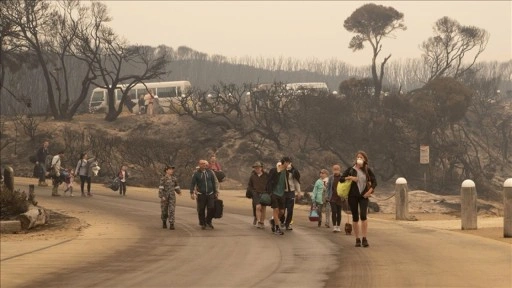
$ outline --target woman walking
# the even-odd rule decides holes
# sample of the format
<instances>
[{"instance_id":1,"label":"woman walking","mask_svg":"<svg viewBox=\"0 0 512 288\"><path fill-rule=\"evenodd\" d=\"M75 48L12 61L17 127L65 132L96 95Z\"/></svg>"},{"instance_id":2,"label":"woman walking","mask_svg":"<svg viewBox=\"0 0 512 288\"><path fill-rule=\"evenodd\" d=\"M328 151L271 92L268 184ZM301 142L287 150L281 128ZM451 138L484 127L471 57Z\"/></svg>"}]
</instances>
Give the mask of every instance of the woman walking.
<instances>
[{"instance_id":1,"label":"woman walking","mask_svg":"<svg viewBox=\"0 0 512 288\"><path fill-rule=\"evenodd\" d=\"M368 247L369 245L367 238L368 223L367 222L367 214L369 198L372 195L377 184L376 178L373 172L368 166L368 155L363 151L358 151L356 154L356 159L354 165L345 170L341 177L340 182L351 180L352 182L348 197L348 201L352 215L354 232L356 239L355 247ZM359 227L359 219L361 219L361 230ZM362 236L362 242L359 236L360 231Z\"/></svg>"},{"instance_id":2,"label":"woman walking","mask_svg":"<svg viewBox=\"0 0 512 288\"><path fill-rule=\"evenodd\" d=\"M313 190L312 201L312 205L317 207L317 211L319 216L318 227L321 227L322 221L322 212L324 200L324 193L326 189L324 183L323 179L328 175L328 171L326 169L322 169L320 172L320 176L319 178L315 183Z\"/></svg>"},{"instance_id":3,"label":"woman walking","mask_svg":"<svg viewBox=\"0 0 512 288\"><path fill-rule=\"evenodd\" d=\"M337 186L341 178L341 169L340 165L335 164L332 168L333 175L329 176L328 183L328 191L327 198L330 204L331 208L331 213L332 217L331 218L333 226L333 233L341 232L340 226L342 215L342 199L338 196L337 191Z\"/></svg>"},{"instance_id":4,"label":"woman walking","mask_svg":"<svg viewBox=\"0 0 512 288\"><path fill-rule=\"evenodd\" d=\"M90 158L89 160L88 155L86 152L80 154L80 160L79 160L75 169L75 175L79 175L80 179L81 196L85 198L84 188L86 182L87 184L87 196L91 197L92 196L91 191L91 177L90 164L93 161L94 157Z\"/></svg>"}]
</instances>

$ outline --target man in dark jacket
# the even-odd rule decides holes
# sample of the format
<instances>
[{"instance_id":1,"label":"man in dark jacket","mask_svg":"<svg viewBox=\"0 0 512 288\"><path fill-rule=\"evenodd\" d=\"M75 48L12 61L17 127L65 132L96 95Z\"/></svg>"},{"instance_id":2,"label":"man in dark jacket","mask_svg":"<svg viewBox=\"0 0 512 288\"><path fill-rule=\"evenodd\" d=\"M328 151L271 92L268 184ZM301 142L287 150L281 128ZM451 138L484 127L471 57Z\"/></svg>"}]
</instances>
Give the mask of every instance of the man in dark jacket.
<instances>
[{"instance_id":1,"label":"man in dark jacket","mask_svg":"<svg viewBox=\"0 0 512 288\"><path fill-rule=\"evenodd\" d=\"M266 211L266 205L260 204L261 195L266 193L266 187L268 174L263 170L263 165L260 161L256 161L253 165L253 170L249 179L247 189L251 191L252 195L252 203L254 216L254 220L253 225L260 229L264 228L264 223Z\"/></svg>"},{"instance_id":2,"label":"man in dark jacket","mask_svg":"<svg viewBox=\"0 0 512 288\"><path fill-rule=\"evenodd\" d=\"M279 223L282 216L284 215L285 203L286 177L286 168L291 162L288 157L284 157L280 162L278 162L275 168L270 169L268 176L268 179L266 187L267 192L271 194L271 206L273 210L273 216L270 222L272 231L277 235L281 235L285 234L281 231Z\"/></svg>"},{"instance_id":3,"label":"man in dark jacket","mask_svg":"<svg viewBox=\"0 0 512 288\"><path fill-rule=\"evenodd\" d=\"M36 156L36 165L38 165L40 170L39 173L39 181L38 186L49 186L46 182L46 159L49 154L49 150L48 149L49 145L49 141L45 140L42 144L42 145L38 150Z\"/></svg>"},{"instance_id":4,"label":"man in dark jacket","mask_svg":"<svg viewBox=\"0 0 512 288\"><path fill-rule=\"evenodd\" d=\"M205 160L199 160L199 169L193 174L190 188L191 200L197 200L197 207L199 222L202 229L205 230L207 226L212 229L214 229L212 222L214 215L214 201L218 196L218 188L215 175L213 171L207 168L209 163ZM206 216L205 213L205 208L206 210Z\"/></svg>"}]
</instances>

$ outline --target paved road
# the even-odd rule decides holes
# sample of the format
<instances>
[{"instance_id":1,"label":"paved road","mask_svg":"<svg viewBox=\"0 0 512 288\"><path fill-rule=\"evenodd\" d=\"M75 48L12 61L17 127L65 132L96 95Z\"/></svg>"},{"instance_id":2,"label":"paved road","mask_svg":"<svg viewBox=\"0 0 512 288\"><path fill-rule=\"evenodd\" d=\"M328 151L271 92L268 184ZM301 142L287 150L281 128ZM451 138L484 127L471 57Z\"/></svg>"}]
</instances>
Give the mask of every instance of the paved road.
<instances>
[{"instance_id":1,"label":"paved road","mask_svg":"<svg viewBox=\"0 0 512 288\"><path fill-rule=\"evenodd\" d=\"M54 203L65 201L69 210L87 213L105 220L103 232L84 234L76 238L54 243L49 248L13 253L8 258L1 256L2 288L9 287L512 287L512 245L498 241L447 231L415 227L392 221L371 220L370 248L354 248L354 237L334 233L327 229L320 229L301 219L306 219L305 211L298 211L294 230L282 236L272 235L268 229L262 231L251 226L250 212L239 205L241 199L226 192L224 197L226 204L224 218L214 221L215 230L200 231L192 200L185 195L178 199L177 218L177 231L163 230L159 218L159 205L154 193L132 191L125 199L106 191L98 192L94 198L51 198L48 193L38 193L40 203ZM28 271L34 271L31 277L26 277ZM2 244L2 250L12 246Z\"/></svg>"}]
</instances>

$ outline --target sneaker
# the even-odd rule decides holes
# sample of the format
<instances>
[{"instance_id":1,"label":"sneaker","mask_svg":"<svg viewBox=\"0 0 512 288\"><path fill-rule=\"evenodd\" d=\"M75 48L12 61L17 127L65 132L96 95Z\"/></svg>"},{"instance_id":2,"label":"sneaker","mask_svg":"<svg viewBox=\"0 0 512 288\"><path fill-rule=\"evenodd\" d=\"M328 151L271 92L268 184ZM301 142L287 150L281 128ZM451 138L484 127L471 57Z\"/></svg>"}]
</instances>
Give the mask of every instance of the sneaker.
<instances>
[{"instance_id":1,"label":"sneaker","mask_svg":"<svg viewBox=\"0 0 512 288\"><path fill-rule=\"evenodd\" d=\"M338 230L337 226L333 226L333 231L331 232L336 233L338 232Z\"/></svg>"},{"instance_id":2,"label":"sneaker","mask_svg":"<svg viewBox=\"0 0 512 288\"><path fill-rule=\"evenodd\" d=\"M283 233L279 226L277 226L273 229L275 229L275 231L273 231L275 235L284 235L284 231Z\"/></svg>"},{"instance_id":3,"label":"sneaker","mask_svg":"<svg viewBox=\"0 0 512 288\"><path fill-rule=\"evenodd\" d=\"M264 223L262 222L258 222L256 227L260 229L264 229Z\"/></svg>"},{"instance_id":4,"label":"sneaker","mask_svg":"<svg viewBox=\"0 0 512 288\"><path fill-rule=\"evenodd\" d=\"M326 228L330 228L330 227L329 223L326 223L325 226Z\"/></svg>"},{"instance_id":5,"label":"sneaker","mask_svg":"<svg viewBox=\"0 0 512 288\"><path fill-rule=\"evenodd\" d=\"M170 222L169 227L170 230L175 230L175 228L174 224L171 224Z\"/></svg>"},{"instance_id":6,"label":"sneaker","mask_svg":"<svg viewBox=\"0 0 512 288\"><path fill-rule=\"evenodd\" d=\"M257 220L255 217L253 220L253 226L256 226L257 224Z\"/></svg>"},{"instance_id":7,"label":"sneaker","mask_svg":"<svg viewBox=\"0 0 512 288\"><path fill-rule=\"evenodd\" d=\"M270 219L269 222L273 233L274 231L275 233L275 223L274 219Z\"/></svg>"},{"instance_id":8,"label":"sneaker","mask_svg":"<svg viewBox=\"0 0 512 288\"><path fill-rule=\"evenodd\" d=\"M337 226L337 232L341 232L341 230L340 226Z\"/></svg>"},{"instance_id":9,"label":"sneaker","mask_svg":"<svg viewBox=\"0 0 512 288\"><path fill-rule=\"evenodd\" d=\"M360 238L356 238L356 242L355 247L361 247L361 239Z\"/></svg>"},{"instance_id":10,"label":"sneaker","mask_svg":"<svg viewBox=\"0 0 512 288\"><path fill-rule=\"evenodd\" d=\"M167 228L166 221L162 221L162 228L165 229Z\"/></svg>"},{"instance_id":11,"label":"sneaker","mask_svg":"<svg viewBox=\"0 0 512 288\"><path fill-rule=\"evenodd\" d=\"M285 228L285 224L281 222L280 224L280 228L283 229Z\"/></svg>"},{"instance_id":12,"label":"sneaker","mask_svg":"<svg viewBox=\"0 0 512 288\"><path fill-rule=\"evenodd\" d=\"M366 237L363 237L362 242L362 246L364 247L368 247L369 245L368 241L367 241Z\"/></svg>"},{"instance_id":13,"label":"sneaker","mask_svg":"<svg viewBox=\"0 0 512 288\"><path fill-rule=\"evenodd\" d=\"M294 229L289 225L287 227L286 225L286 230L291 231Z\"/></svg>"},{"instance_id":14,"label":"sneaker","mask_svg":"<svg viewBox=\"0 0 512 288\"><path fill-rule=\"evenodd\" d=\"M53 194L50 196L59 197L62 195L60 194Z\"/></svg>"},{"instance_id":15,"label":"sneaker","mask_svg":"<svg viewBox=\"0 0 512 288\"><path fill-rule=\"evenodd\" d=\"M70 197L74 197L74 196L71 192Z\"/></svg>"},{"instance_id":16,"label":"sneaker","mask_svg":"<svg viewBox=\"0 0 512 288\"><path fill-rule=\"evenodd\" d=\"M213 227L212 223L207 223L206 226L212 229L214 229L214 225Z\"/></svg>"}]
</instances>

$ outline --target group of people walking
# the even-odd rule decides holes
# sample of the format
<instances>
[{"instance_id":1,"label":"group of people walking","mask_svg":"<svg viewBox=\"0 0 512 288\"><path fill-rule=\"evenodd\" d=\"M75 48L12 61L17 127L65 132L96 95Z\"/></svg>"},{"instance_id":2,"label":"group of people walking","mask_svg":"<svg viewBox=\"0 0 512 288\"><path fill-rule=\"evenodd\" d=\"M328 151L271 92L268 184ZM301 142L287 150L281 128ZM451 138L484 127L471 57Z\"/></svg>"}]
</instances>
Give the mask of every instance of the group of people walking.
<instances>
[{"instance_id":1,"label":"group of people walking","mask_svg":"<svg viewBox=\"0 0 512 288\"><path fill-rule=\"evenodd\" d=\"M64 159L65 152L63 150L52 156L49 151L49 141L45 140L37 151L36 154L36 166L39 170L37 175L39 179L38 186L48 186L46 180L50 177L52 185L52 196L61 196L58 191L61 184L65 183L64 192L63 191L64 196L68 191L70 197L74 197L74 189L75 177L79 176L80 182L80 191L82 197L92 197L91 188L91 178L98 173L99 169L100 169L95 158L93 157L89 158L88 153L84 152L80 154L79 159L75 167L67 169L63 167L62 163Z\"/></svg>"},{"instance_id":2,"label":"group of people walking","mask_svg":"<svg viewBox=\"0 0 512 288\"><path fill-rule=\"evenodd\" d=\"M202 230L210 229L214 229L213 222L215 210L215 201L219 195L219 182L213 169L220 169L220 163L215 168L207 161L202 159L198 161L198 165L193 173L190 186L190 195L191 199L196 201L199 224ZM181 190L177 179L174 175L175 166L167 165L164 169L164 176L161 176L158 195L161 201L161 211L162 229L169 227L170 231L175 229L175 217L176 195L181 195ZM168 221L169 226L166 225Z\"/></svg>"},{"instance_id":3,"label":"group of people walking","mask_svg":"<svg viewBox=\"0 0 512 288\"><path fill-rule=\"evenodd\" d=\"M353 165L342 171L340 164L332 165L331 173L326 169L320 169L319 178L315 182L311 198L313 207L318 211L319 216L318 227L322 227L323 214L325 214L325 227L329 228L332 222L333 232L342 232L340 227L343 207L348 204L352 216L353 228L356 239L356 247L369 247L367 236L368 228L367 215L369 199L374 192L377 182L373 172L368 165L368 155L362 151L357 151ZM302 197L299 170L293 166L291 157L286 156L267 172L259 160L252 165L253 170L249 178L247 189L247 196L252 198L253 218L253 225L260 229L264 228L267 215L266 211L267 205L272 208L269 222L273 233L277 235L283 235L285 230L292 231L292 227L295 201ZM91 178L94 174L93 167L94 157L89 158L87 153L81 153L75 169L62 169L62 161L65 151L61 151L54 156L49 156L49 141L45 141L36 153L37 160L35 164L41 170L39 174L39 186L47 186L45 177L49 176L52 180L52 196L61 196L58 192L59 184L66 183L64 194L68 192L73 196L73 185L75 175L79 176L81 196L86 197L91 197ZM202 230L214 228L212 221L214 217L215 207L215 201L219 195L219 180L216 176L220 170L220 165L213 156L211 164L204 160L199 160L198 165L192 175L190 187L190 198L196 201L199 224ZM175 217L176 195L181 195L181 190L178 179L174 174L175 166L167 165L160 180L158 195L161 201L161 219L163 228L175 229ZM117 175L120 181L119 195L126 196L126 180L128 176L127 168L123 165ZM348 197L342 198L337 192L337 185L346 181L351 181ZM48 173L46 168L47 157L52 157Z\"/></svg>"},{"instance_id":4,"label":"group of people walking","mask_svg":"<svg viewBox=\"0 0 512 288\"><path fill-rule=\"evenodd\" d=\"M357 151L353 165L342 171L340 164L333 164L330 176L328 169L320 169L319 177L314 186L312 194L312 205L319 213L318 227L322 227L322 212L325 212L325 227L330 228L329 220L332 220L333 232L342 232L340 228L343 206L347 204L352 215L353 228L356 239L355 247L369 247L369 243L367 238L368 226L367 214L369 199L374 192L377 183L375 175L368 165L368 155L363 151ZM272 232L277 235L284 235L283 229L292 230L293 212L296 197L301 198L300 185L300 173L292 164L291 157L284 157L267 173L263 168L263 164L259 161L253 164L253 170L249 178L247 190L247 196L252 198L253 213L254 217L253 225L260 229L264 228L266 216L266 207L270 206L272 210L272 216L270 222ZM346 181L351 181L349 193L346 199L339 196L337 192L337 185Z\"/></svg>"}]
</instances>

